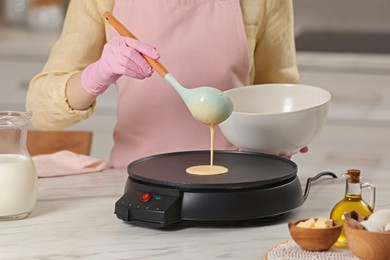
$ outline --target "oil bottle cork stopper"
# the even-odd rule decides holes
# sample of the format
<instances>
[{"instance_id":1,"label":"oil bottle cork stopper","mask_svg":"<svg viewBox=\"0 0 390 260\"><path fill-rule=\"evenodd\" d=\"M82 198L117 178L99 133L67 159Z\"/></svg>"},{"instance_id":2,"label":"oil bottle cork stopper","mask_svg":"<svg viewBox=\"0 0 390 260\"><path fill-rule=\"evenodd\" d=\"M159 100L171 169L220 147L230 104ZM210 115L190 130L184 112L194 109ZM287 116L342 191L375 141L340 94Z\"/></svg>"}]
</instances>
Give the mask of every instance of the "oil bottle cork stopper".
<instances>
[{"instance_id":1,"label":"oil bottle cork stopper","mask_svg":"<svg viewBox=\"0 0 390 260\"><path fill-rule=\"evenodd\" d=\"M347 173L350 178L350 182L355 183L361 182L360 181L360 175L361 171L357 169L349 169L347 172Z\"/></svg>"}]
</instances>

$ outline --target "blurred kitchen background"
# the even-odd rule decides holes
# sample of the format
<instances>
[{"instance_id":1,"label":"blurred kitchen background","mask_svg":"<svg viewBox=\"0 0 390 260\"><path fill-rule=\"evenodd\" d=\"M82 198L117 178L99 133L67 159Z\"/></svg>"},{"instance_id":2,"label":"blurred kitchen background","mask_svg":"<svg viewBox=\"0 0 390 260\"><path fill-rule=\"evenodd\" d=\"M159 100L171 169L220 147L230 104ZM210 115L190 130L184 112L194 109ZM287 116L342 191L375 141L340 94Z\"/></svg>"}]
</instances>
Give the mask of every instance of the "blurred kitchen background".
<instances>
[{"instance_id":1,"label":"blurred kitchen background","mask_svg":"<svg viewBox=\"0 0 390 260\"><path fill-rule=\"evenodd\" d=\"M317 172L323 170L341 171L350 168L358 168L371 173L380 168L390 168L390 19L388 13L390 6L390 0L294 0L295 24L297 59L301 77L301 83L318 86L329 90L333 96L331 110L325 128L310 146L310 153L303 155L295 155L293 159L301 170ZM58 37L68 2L63 0L1 0L0 43L0 75L1 83L0 110L24 110L24 97L31 77L39 72L48 56L52 45ZM94 130L94 141L91 155L107 159L112 143L112 133L115 123L116 108L115 89L111 88L108 93L99 97L97 111L91 118L69 129Z\"/></svg>"}]
</instances>

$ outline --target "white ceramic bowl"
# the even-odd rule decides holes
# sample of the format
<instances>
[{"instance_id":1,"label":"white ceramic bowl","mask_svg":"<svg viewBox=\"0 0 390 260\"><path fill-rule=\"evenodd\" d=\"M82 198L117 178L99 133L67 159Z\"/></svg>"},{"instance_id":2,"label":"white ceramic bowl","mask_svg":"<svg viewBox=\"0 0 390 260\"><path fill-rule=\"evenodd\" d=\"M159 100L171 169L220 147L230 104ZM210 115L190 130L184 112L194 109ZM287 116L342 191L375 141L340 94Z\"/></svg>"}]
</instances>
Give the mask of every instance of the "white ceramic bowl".
<instances>
[{"instance_id":1,"label":"white ceramic bowl","mask_svg":"<svg viewBox=\"0 0 390 260\"><path fill-rule=\"evenodd\" d=\"M331 94L326 90L313 86L298 84L262 84L235 88L225 92L231 99L234 105L234 110L230 117L219 125L224 136L234 145L244 150L257 152L292 155L305 146L307 146L320 131L325 123L330 104Z\"/></svg>"}]
</instances>

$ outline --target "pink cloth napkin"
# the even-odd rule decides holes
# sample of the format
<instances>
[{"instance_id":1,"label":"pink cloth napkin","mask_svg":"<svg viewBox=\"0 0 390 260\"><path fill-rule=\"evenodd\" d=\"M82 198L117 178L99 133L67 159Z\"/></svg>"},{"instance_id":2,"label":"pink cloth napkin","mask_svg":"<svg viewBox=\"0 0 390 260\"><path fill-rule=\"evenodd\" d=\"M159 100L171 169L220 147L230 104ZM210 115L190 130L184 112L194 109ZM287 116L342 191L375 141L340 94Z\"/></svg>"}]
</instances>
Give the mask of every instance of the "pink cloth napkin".
<instances>
[{"instance_id":1,"label":"pink cloth napkin","mask_svg":"<svg viewBox=\"0 0 390 260\"><path fill-rule=\"evenodd\" d=\"M65 150L50 154L37 155L32 157L37 173L38 177L52 177L78 174L96 172L103 170L106 166L106 162L103 160L84 155L74 153L70 151Z\"/></svg>"}]
</instances>

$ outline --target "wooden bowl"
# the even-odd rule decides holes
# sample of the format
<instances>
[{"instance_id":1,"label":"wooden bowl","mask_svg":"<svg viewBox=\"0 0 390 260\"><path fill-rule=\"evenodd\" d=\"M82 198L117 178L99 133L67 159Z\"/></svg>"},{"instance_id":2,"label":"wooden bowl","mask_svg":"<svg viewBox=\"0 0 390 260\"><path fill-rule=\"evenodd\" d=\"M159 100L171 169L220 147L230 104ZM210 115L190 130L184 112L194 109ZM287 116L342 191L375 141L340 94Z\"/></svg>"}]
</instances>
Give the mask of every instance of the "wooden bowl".
<instances>
[{"instance_id":1,"label":"wooden bowl","mask_svg":"<svg viewBox=\"0 0 390 260\"><path fill-rule=\"evenodd\" d=\"M305 228L295 226L300 222L308 220L306 219L302 219L289 222L288 226L290 234L293 239L302 249L310 251L325 251L329 249L334 245L338 238L341 232L342 228L342 223L335 221L333 221L333 226L329 228Z\"/></svg>"},{"instance_id":2,"label":"wooden bowl","mask_svg":"<svg viewBox=\"0 0 390 260\"><path fill-rule=\"evenodd\" d=\"M372 232L356 228L352 226L346 221L344 225L344 228L347 240L348 246L352 253L361 258L364 259L386 260L390 259L390 232Z\"/></svg>"}]
</instances>

